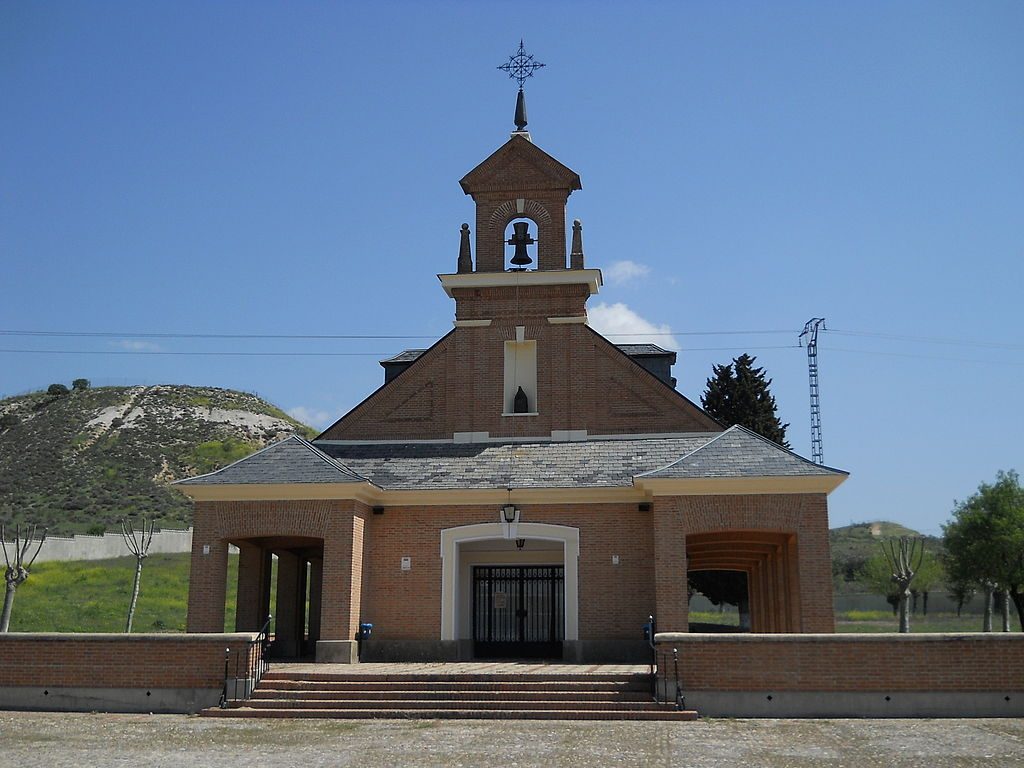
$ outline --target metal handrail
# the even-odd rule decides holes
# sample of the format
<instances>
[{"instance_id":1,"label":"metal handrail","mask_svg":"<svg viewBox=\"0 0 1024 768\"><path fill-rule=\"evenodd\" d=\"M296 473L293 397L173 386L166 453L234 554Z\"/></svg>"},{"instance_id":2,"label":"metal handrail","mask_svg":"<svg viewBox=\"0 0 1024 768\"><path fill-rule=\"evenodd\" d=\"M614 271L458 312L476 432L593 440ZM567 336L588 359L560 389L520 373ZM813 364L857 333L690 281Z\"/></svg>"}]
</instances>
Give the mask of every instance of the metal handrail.
<instances>
[{"instance_id":1,"label":"metal handrail","mask_svg":"<svg viewBox=\"0 0 1024 768\"><path fill-rule=\"evenodd\" d=\"M271 614L267 619L255 638L247 642L244 648L234 654L234 675L231 674L231 647L225 649L224 670L224 681L219 703L219 708L226 708L229 702L248 699L259 682L267 668L267 648L269 644L269 628L273 618ZM231 690L229 695L229 685Z\"/></svg>"},{"instance_id":2,"label":"metal handrail","mask_svg":"<svg viewBox=\"0 0 1024 768\"><path fill-rule=\"evenodd\" d=\"M655 702L659 704L668 703L669 673L669 652L666 650L660 654L656 652L657 670L654 680L654 694ZM678 655L678 649L674 647L671 651L672 672L674 685L674 704L677 711L685 710L685 698L683 694L679 676ZM662 686L664 686L665 699L662 698Z\"/></svg>"}]
</instances>

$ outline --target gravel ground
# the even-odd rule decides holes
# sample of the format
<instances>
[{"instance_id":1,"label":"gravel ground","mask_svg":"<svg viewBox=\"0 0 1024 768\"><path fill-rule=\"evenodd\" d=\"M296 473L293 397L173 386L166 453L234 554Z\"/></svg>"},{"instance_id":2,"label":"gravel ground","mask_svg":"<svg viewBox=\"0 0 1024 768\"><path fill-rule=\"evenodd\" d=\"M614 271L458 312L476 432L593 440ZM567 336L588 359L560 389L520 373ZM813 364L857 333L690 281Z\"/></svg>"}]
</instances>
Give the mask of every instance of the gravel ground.
<instances>
[{"instance_id":1,"label":"gravel ground","mask_svg":"<svg viewBox=\"0 0 1024 768\"><path fill-rule=\"evenodd\" d=\"M123 766L219 768L226 766L376 767L409 766L499 766L506 768L569 766L753 766L769 768L808 766L865 766L946 768L953 766L1024 766L1024 720L998 719L940 720L706 720L690 723L657 723L537 721L368 721L230 720L169 715L57 714L0 712L0 752L4 765L31 768Z\"/></svg>"}]
</instances>

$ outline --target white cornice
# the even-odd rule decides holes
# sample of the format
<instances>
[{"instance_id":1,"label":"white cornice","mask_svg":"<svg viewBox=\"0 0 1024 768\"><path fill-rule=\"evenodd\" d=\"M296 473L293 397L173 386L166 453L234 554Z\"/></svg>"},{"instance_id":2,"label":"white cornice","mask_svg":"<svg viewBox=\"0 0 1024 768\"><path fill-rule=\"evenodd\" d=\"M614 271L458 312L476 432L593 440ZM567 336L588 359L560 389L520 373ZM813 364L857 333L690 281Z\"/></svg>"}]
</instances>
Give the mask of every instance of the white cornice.
<instances>
[{"instance_id":1,"label":"white cornice","mask_svg":"<svg viewBox=\"0 0 1024 768\"><path fill-rule=\"evenodd\" d=\"M634 486L653 496L732 495L777 494L821 493L828 494L834 490L846 479L847 475L837 473L826 475L810 475L766 477L692 478L664 478L638 477L634 478Z\"/></svg>"},{"instance_id":2,"label":"white cornice","mask_svg":"<svg viewBox=\"0 0 1024 768\"><path fill-rule=\"evenodd\" d=\"M526 286L576 285L582 284L588 286L591 295L597 294L603 282L601 271L597 269L570 270L542 270L515 272L481 272L446 274L439 274L438 278L448 296L453 297L452 290L462 288L480 288Z\"/></svg>"}]
</instances>

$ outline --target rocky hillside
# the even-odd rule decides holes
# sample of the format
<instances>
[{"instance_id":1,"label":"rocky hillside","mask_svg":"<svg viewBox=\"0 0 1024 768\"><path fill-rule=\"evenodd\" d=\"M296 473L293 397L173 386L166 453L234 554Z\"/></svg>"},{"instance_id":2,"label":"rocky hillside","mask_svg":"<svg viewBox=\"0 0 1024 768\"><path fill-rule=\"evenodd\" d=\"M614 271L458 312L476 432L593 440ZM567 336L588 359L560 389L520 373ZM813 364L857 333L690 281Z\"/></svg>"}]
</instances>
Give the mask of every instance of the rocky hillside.
<instances>
[{"instance_id":1,"label":"rocky hillside","mask_svg":"<svg viewBox=\"0 0 1024 768\"><path fill-rule=\"evenodd\" d=\"M893 522L877 521L845 526L831 529L829 534L835 586L838 591L861 588L857 581L857 575L868 560L881 552L880 543L886 540L903 536L922 537L918 532ZM941 540L935 537L923 536L928 552L937 553L941 551Z\"/></svg>"},{"instance_id":2,"label":"rocky hillside","mask_svg":"<svg viewBox=\"0 0 1024 768\"><path fill-rule=\"evenodd\" d=\"M170 386L89 388L85 382L70 390L55 385L47 391L0 400L0 521L27 522L48 526L51 534L97 532L101 528L111 529L125 515L147 515L163 527L185 527L191 520L190 501L168 485L172 480L214 470L292 432L309 436L315 432L253 394L207 387Z\"/></svg>"}]
</instances>

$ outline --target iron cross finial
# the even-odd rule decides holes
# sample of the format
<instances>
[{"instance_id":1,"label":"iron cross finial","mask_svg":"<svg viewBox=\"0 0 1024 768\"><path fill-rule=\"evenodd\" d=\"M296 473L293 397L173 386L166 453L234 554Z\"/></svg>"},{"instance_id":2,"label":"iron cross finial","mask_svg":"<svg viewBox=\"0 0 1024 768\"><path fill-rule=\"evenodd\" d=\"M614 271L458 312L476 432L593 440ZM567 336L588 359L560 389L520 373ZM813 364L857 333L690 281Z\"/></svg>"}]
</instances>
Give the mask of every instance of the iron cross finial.
<instances>
[{"instance_id":1,"label":"iron cross finial","mask_svg":"<svg viewBox=\"0 0 1024 768\"><path fill-rule=\"evenodd\" d=\"M499 69L507 72L510 78L516 79L519 85L521 90L525 80L533 76L535 70L543 67L547 65L535 61L533 56L525 53L524 44L522 38L516 55L511 56L507 62L497 67Z\"/></svg>"}]
</instances>

